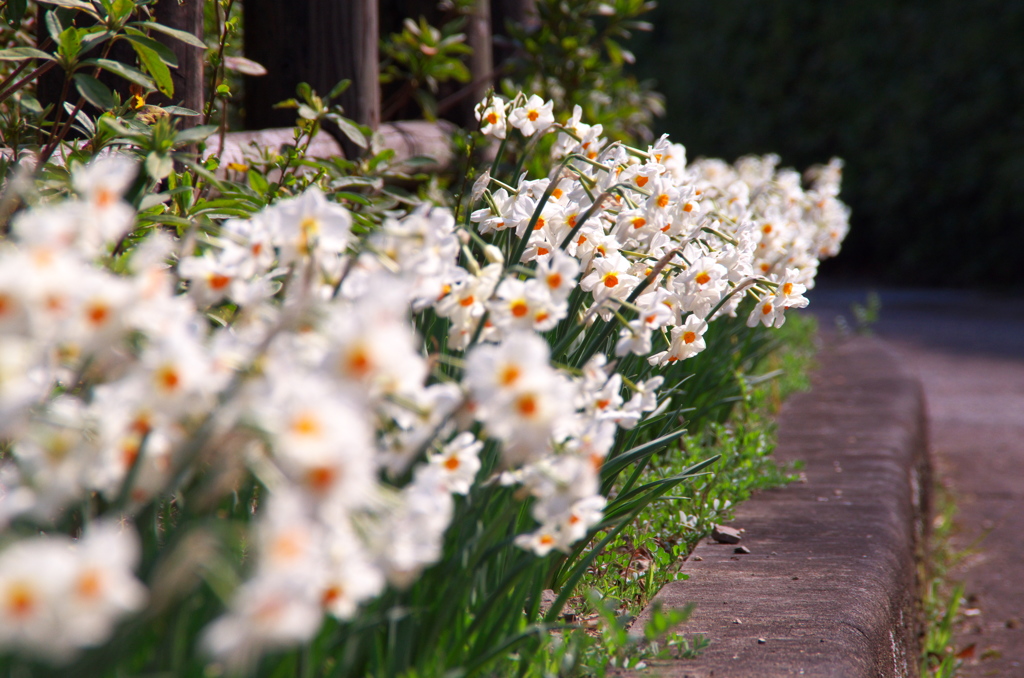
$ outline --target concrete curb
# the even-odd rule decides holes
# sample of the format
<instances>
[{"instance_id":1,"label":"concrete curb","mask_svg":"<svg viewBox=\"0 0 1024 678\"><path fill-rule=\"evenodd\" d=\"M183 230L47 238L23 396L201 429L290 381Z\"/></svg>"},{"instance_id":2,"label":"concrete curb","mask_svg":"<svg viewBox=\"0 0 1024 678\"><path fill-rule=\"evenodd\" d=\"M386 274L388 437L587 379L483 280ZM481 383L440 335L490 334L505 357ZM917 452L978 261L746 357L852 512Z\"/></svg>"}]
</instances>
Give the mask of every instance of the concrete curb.
<instances>
[{"instance_id":1,"label":"concrete curb","mask_svg":"<svg viewBox=\"0 0 1024 678\"><path fill-rule=\"evenodd\" d=\"M917 677L918 627L915 554L926 529L930 481L922 389L882 340L858 336L823 349L811 392L795 395L786 403L780 416L777 458L783 461L802 459L807 482L763 492L738 507L733 527L745 529L742 543L751 553L736 555L734 545L701 542L681 569L690 579L669 584L653 599L670 608L697 603L693 616L679 631L708 636L712 644L695 660L649 662L655 674L684 678L767 676ZM638 626L647 621L648 610L636 621Z\"/></svg>"}]
</instances>

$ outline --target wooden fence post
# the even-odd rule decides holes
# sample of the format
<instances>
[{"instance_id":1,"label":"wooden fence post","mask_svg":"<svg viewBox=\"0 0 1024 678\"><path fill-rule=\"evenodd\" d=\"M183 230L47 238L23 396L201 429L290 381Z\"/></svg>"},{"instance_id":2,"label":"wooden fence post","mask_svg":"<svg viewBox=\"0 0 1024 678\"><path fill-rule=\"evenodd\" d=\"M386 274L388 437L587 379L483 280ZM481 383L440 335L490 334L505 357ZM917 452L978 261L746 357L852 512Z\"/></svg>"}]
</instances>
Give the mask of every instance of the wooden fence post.
<instances>
[{"instance_id":1,"label":"wooden fence post","mask_svg":"<svg viewBox=\"0 0 1024 678\"><path fill-rule=\"evenodd\" d=\"M484 97L487 91L494 83L495 78L492 39L491 14L491 0L476 0L472 14L469 15L466 30L468 43L473 51L469 60L471 76L470 92L464 105L466 126L473 129L474 108Z\"/></svg>"},{"instance_id":2,"label":"wooden fence post","mask_svg":"<svg viewBox=\"0 0 1024 678\"><path fill-rule=\"evenodd\" d=\"M203 75L204 55L203 50L162 34L154 32L153 36L168 46L176 56L178 63L178 68L170 70L175 94L168 100L162 96L155 103L180 103L184 107L201 113L205 99ZM155 8L157 22L189 33L203 39L203 0L159 0ZM196 125L202 119L198 117L186 117L182 119L182 126L189 127Z\"/></svg>"},{"instance_id":3,"label":"wooden fence post","mask_svg":"<svg viewBox=\"0 0 1024 678\"><path fill-rule=\"evenodd\" d=\"M347 117L376 129L380 122L379 54L379 14L376 0L244 0L246 56L268 67L269 74L245 79L246 128L251 129L290 126L295 122L295 111L272 108L275 103L295 96L295 87L300 82L307 82L318 94L325 95L342 79L351 79L352 85L339 99ZM338 135L349 158L359 150L342 135Z\"/></svg>"}]
</instances>

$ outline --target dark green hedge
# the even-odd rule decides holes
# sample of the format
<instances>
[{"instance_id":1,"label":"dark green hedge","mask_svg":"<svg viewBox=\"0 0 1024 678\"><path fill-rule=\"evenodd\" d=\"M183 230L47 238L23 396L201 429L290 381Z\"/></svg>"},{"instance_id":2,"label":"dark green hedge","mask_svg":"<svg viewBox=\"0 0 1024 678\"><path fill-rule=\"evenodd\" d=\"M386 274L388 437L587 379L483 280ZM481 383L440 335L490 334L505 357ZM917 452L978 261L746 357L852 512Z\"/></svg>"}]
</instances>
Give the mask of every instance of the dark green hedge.
<instances>
[{"instance_id":1,"label":"dark green hedge","mask_svg":"<svg viewBox=\"0 0 1024 678\"><path fill-rule=\"evenodd\" d=\"M690 156L711 155L730 159L745 153L779 152L785 164L801 167L839 155L847 161L842 196L853 208L853 227L844 255L828 266L834 271L900 283L1021 287L1024 254L1024 3L1017 0L832 0L823 3L812 0L663 0L653 16L654 31L636 39L637 74L657 79L657 89L666 94L668 115L661 127L687 146Z\"/></svg>"}]
</instances>

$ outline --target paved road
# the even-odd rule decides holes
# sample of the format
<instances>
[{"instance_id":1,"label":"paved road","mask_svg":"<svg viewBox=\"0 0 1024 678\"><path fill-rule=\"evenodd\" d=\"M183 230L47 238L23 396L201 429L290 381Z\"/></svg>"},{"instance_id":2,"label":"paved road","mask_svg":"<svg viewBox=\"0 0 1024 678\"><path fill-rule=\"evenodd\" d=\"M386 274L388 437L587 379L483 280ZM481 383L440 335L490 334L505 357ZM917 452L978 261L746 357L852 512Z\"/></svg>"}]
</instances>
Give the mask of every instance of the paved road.
<instances>
[{"instance_id":1,"label":"paved road","mask_svg":"<svg viewBox=\"0 0 1024 678\"><path fill-rule=\"evenodd\" d=\"M969 606L981 613L968 619L957 640L958 649L975 643L975 658L966 664L960 676L1024 677L1024 299L999 299L979 293L911 290L880 290L881 316L873 331L891 343L922 380L928 407L931 443L940 481L953 490L959 508L954 548L970 548L970 554L952 576L964 580ZM834 328L836 314L851 318L850 303L866 301L865 291L822 286L810 292L811 306L824 328Z\"/></svg>"}]
</instances>

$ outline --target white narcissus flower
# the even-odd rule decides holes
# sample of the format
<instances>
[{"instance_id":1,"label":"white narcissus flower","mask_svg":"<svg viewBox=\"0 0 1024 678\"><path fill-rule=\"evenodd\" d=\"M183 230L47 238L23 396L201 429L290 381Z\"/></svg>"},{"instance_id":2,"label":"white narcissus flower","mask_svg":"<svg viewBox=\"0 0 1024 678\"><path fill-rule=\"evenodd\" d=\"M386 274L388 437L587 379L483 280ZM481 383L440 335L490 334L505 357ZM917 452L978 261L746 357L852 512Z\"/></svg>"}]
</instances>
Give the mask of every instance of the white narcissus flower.
<instances>
[{"instance_id":1,"label":"white narcissus flower","mask_svg":"<svg viewBox=\"0 0 1024 678\"><path fill-rule=\"evenodd\" d=\"M462 432L446 445L441 452L430 456L430 463L441 469L441 477L448 490L454 494L467 495L481 465L479 454L483 447L483 442L478 440L469 432Z\"/></svg>"},{"instance_id":2,"label":"white narcissus flower","mask_svg":"<svg viewBox=\"0 0 1024 678\"><path fill-rule=\"evenodd\" d=\"M532 136L536 133L546 131L555 121L552 111L553 107L553 101L545 101L536 95L531 95L529 99L521 106L513 108L509 116L509 122L526 136Z\"/></svg>"},{"instance_id":3,"label":"white narcissus flower","mask_svg":"<svg viewBox=\"0 0 1024 678\"><path fill-rule=\"evenodd\" d=\"M492 96L478 104L474 111L476 119L481 123L481 133L500 139L505 139L507 130L506 113L506 102L496 96Z\"/></svg>"},{"instance_id":4,"label":"white narcissus flower","mask_svg":"<svg viewBox=\"0 0 1024 678\"><path fill-rule=\"evenodd\" d=\"M254 404L255 423L272 435L273 454L286 476L317 502L324 505L359 506L372 497L377 485L377 465L367 411L341 393L334 384L312 374L294 374L289 377L282 375L272 384L270 395Z\"/></svg>"},{"instance_id":5,"label":"white narcissus flower","mask_svg":"<svg viewBox=\"0 0 1024 678\"><path fill-rule=\"evenodd\" d=\"M309 587L303 581L288 577L271 577L256 577L241 586L235 591L228 611L205 628L202 634L202 645L208 654L224 663L230 671L243 672L251 668L260 655L272 650L292 647L310 640L321 626L323 619L323 609L320 601L310 594Z\"/></svg>"},{"instance_id":6,"label":"white narcissus flower","mask_svg":"<svg viewBox=\"0 0 1024 678\"><path fill-rule=\"evenodd\" d=\"M776 303L776 296L766 296L759 301L748 316L746 323L748 327L754 327L759 323L767 327L780 327L785 323L784 307Z\"/></svg>"},{"instance_id":7,"label":"white narcissus flower","mask_svg":"<svg viewBox=\"0 0 1024 678\"><path fill-rule=\"evenodd\" d=\"M553 299L562 300L567 300L570 294L576 288L576 277L579 272L580 265L578 261L561 250L556 248L549 257L539 259L536 269L536 280L547 287Z\"/></svg>"},{"instance_id":8,"label":"white narcissus flower","mask_svg":"<svg viewBox=\"0 0 1024 678\"><path fill-rule=\"evenodd\" d=\"M704 350L706 346L703 336L708 327L707 321L695 315L690 314L682 326L677 326L672 329L670 347L666 350L650 356L647 360L653 365L664 365L689 358Z\"/></svg>"},{"instance_id":9,"label":"white narcissus flower","mask_svg":"<svg viewBox=\"0 0 1024 678\"><path fill-rule=\"evenodd\" d=\"M62 628L61 612L65 604L63 598L74 573L74 563L68 539L40 536L16 542L0 553L0 647L28 652L56 663L64 662L74 654L74 644Z\"/></svg>"},{"instance_id":10,"label":"white narcissus flower","mask_svg":"<svg viewBox=\"0 0 1024 678\"><path fill-rule=\"evenodd\" d=\"M79 240L90 253L97 253L104 243L115 241L130 231L135 219L135 210L122 199L138 172L138 164L123 155L111 155L96 160L73 172L72 178L74 187L83 198L81 217L83 230Z\"/></svg>"},{"instance_id":11,"label":"white narcissus flower","mask_svg":"<svg viewBox=\"0 0 1024 678\"><path fill-rule=\"evenodd\" d=\"M360 604L378 595L384 588L386 581L383 573L362 544L350 530L339 525L335 525L328 532L326 547L328 554L327 572L320 601L326 612L341 620L354 618Z\"/></svg>"},{"instance_id":12,"label":"white narcissus flower","mask_svg":"<svg viewBox=\"0 0 1024 678\"><path fill-rule=\"evenodd\" d=\"M344 252L351 240L352 217L348 210L336 203L330 202L318 187L312 186L299 196L279 202L264 212L272 234L272 240L279 250L280 263L286 265L318 251L330 254L339 254Z\"/></svg>"},{"instance_id":13,"label":"white narcissus flower","mask_svg":"<svg viewBox=\"0 0 1024 678\"><path fill-rule=\"evenodd\" d=\"M76 646L82 647L99 645L108 639L120 619L143 608L147 599L147 590L132 572L140 557L139 539L133 530L110 520L90 526L75 548L73 570L66 607L62 615L62 621Z\"/></svg>"}]
</instances>

